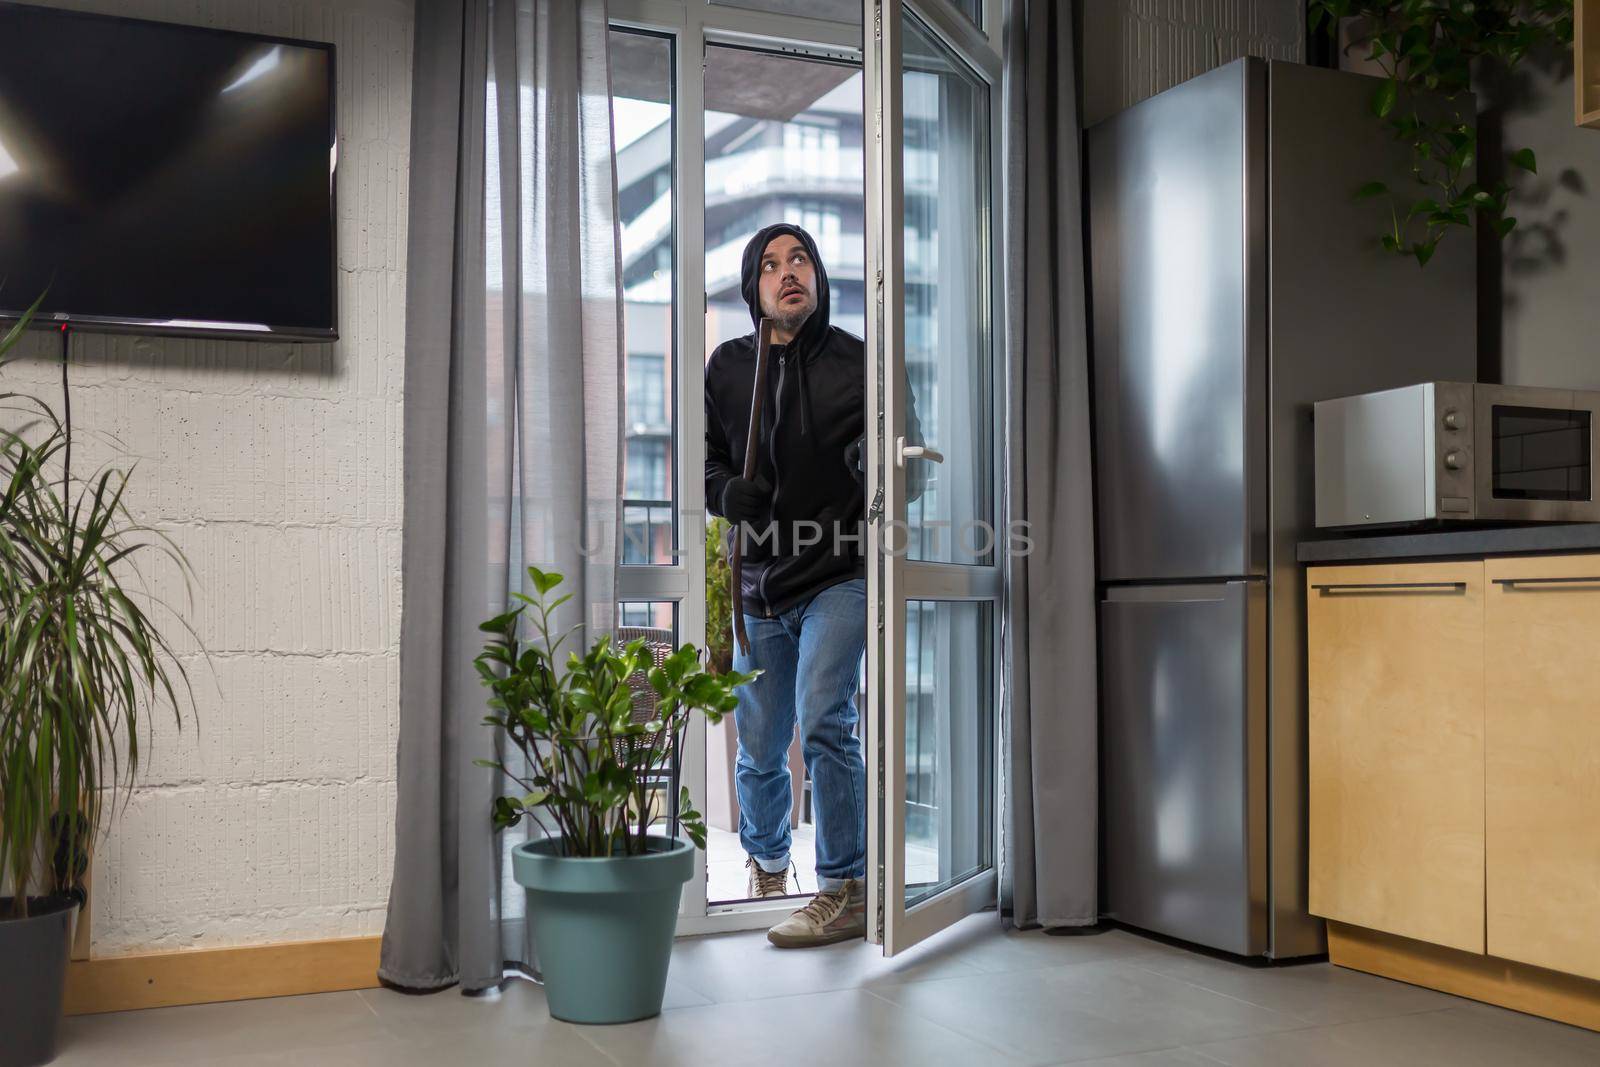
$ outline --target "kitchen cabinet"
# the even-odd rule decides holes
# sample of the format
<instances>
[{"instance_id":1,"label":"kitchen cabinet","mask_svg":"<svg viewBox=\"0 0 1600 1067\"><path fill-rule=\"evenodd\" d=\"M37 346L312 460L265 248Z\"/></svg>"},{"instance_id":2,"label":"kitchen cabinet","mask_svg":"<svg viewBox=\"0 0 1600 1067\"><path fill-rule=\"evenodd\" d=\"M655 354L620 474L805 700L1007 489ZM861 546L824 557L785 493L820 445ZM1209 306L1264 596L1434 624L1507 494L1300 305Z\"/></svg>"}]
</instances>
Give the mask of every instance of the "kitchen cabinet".
<instances>
[{"instance_id":1,"label":"kitchen cabinet","mask_svg":"<svg viewBox=\"0 0 1600 1067\"><path fill-rule=\"evenodd\" d=\"M1484 563L1466 562L1318 567L1308 570L1309 907L1314 915L1472 953L1484 952L1485 794Z\"/></svg>"},{"instance_id":2,"label":"kitchen cabinet","mask_svg":"<svg viewBox=\"0 0 1600 1067\"><path fill-rule=\"evenodd\" d=\"M1600 980L1600 726L1600 555L1488 559L1485 614L1486 768L1486 945L1489 955Z\"/></svg>"},{"instance_id":3,"label":"kitchen cabinet","mask_svg":"<svg viewBox=\"0 0 1600 1067\"><path fill-rule=\"evenodd\" d=\"M1308 570L1310 910L1327 919L1331 962L1600 1031L1600 731L1600 525L1509 532L1513 540L1561 542L1562 548L1535 555L1488 552L1459 562L1316 564ZM1365 551L1424 556L1461 544L1457 533L1371 539Z\"/></svg>"}]
</instances>

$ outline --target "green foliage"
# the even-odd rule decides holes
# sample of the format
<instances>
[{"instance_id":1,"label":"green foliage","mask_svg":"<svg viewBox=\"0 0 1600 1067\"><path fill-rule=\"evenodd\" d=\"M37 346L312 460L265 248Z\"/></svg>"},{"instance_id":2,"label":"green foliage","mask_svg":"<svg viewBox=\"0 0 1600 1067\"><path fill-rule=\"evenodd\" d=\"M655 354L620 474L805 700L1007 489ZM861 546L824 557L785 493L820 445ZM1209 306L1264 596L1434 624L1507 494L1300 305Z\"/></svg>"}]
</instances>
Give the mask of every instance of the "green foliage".
<instances>
[{"instance_id":1,"label":"green foliage","mask_svg":"<svg viewBox=\"0 0 1600 1067\"><path fill-rule=\"evenodd\" d=\"M706 650L710 665L720 673L731 669L732 651L732 606L730 588L730 567L726 553L729 523L721 517L714 517L707 523L705 544Z\"/></svg>"},{"instance_id":2,"label":"green foliage","mask_svg":"<svg viewBox=\"0 0 1600 1067\"><path fill-rule=\"evenodd\" d=\"M1411 196L1374 182L1358 190L1358 197L1385 196L1390 200L1391 225L1382 238L1382 247L1395 254L1412 256L1424 267L1452 227L1469 227L1474 211L1502 238L1515 227L1515 219L1505 214L1510 188L1505 181L1486 186L1465 179L1477 156L1475 116L1463 113L1469 102L1475 64L1488 60L1511 69L1532 52L1549 45L1569 45L1573 38L1573 0L1311 0L1308 11L1312 29L1323 27L1336 38L1342 20L1352 17L1359 28L1349 48L1366 47L1367 57L1382 68L1386 77L1372 97L1372 111L1397 138L1411 147L1413 177L1422 190ZM1524 147L1509 155L1510 162L1525 171L1537 170L1533 151ZM1423 93L1437 94L1445 106L1420 105Z\"/></svg>"},{"instance_id":3,"label":"green foliage","mask_svg":"<svg viewBox=\"0 0 1600 1067\"><path fill-rule=\"evenodd\" d=\"M686 643L656 667L643 639L618 650L608 637L599 638L585 654L569 653L563 670L558 670L560 649L576 628L556 637L551 632L551 613L570 597L549 598L563 576L530 567L528 573L538 595L511 594L521 605L479 625L491 638L475 661L482 683L493 692L484 723L501 732L520 754L520 760L479 760L478 765L497 769L516 789L495 801L492 814L496 830L517 826L525 817L564 839L566 855L590 858L643 854L651 815L649 781L669 761L671 743L680 742L692 712L700 711L713 723L736 708L734 689L757 675L706 671L694 646ZM655 716L650 722L634 722L632 677L643 672L656 696ZM686 789L681 797L680 824L697 846L705 846L704 818L689 805ZM519 634L526 614L536 637L524 641Z\"/></svg>"},{"instance_id":4,"label":"green foliage","mask_svg":"<svg viewBox=\"0 0 1600 1067\"><path fill-rule=\"evenodd\" d=\"M76 889L107 808L129 793L142 759L140 727L164 706L182 723L182 703L192 703L186 672L144 606L154 602L142 589L131 591L125 582L142 579L137 563L152 551L168 556L188 579L187 560L162 533L134 523L123 503L129 475L109 468L80 483L65 468L72 432L43 401L8 391L0 395L6 426L0 426L0 873L14 886L13 911L26 915L28 892L37 887L52 895ZM0 340L0 363L21 338L39 305L38 301Z\"/></svg>"}]
</instances>

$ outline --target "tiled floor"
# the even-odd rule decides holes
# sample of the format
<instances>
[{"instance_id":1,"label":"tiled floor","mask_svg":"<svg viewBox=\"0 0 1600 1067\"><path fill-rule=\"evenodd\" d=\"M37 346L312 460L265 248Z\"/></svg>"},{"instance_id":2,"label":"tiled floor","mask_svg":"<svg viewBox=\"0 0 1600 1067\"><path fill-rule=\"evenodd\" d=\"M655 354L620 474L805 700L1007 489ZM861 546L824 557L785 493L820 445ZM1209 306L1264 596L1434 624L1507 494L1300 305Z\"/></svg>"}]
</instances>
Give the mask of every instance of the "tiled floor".
<instances>
[{"instance_id":1,"label":"tiled floor","mask_svg":"<svg viewBox=\"0 0 1600 1067\"><path fill-rule=\"evenodd\" d=\"M421 997L380 990L68 1019L60 1065L204 1064L231 1067L302 1065L587 1067L617 1065L956 1065L1093 1063L1105 1067L1335 1067L1484 1067L1600 1064L1600 1035L1318 963L1266 969L1209 958L1121 931L1075 936L1006 932L986 913L891 961L863 942L798 953L773 950L758 933L681 940L675 953L665 1013L657 1019L614 1027L577 1027L550 1020L539 987L518 981L496 996L467 998L452 990Z\"/></svg>"}]
</instances>

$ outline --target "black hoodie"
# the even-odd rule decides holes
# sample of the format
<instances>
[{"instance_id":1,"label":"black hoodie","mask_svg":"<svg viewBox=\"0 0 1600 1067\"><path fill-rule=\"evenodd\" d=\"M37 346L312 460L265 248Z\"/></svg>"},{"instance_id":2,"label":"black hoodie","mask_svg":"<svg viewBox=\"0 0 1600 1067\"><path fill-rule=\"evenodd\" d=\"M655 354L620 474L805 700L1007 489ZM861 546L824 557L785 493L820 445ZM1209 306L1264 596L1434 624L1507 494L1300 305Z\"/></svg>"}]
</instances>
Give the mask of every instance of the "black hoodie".
<instances>
[{"instance_id":1,"label":"black hoodie","mask_svg":"<svg viewBox=\"0 0 1600 1067\"><path fill-rule=\"evenodd\" d=\"M864 575L864 475L845 457L865 431L865 357L863 340L830 325L828 277L812 237L797 225L781 224L760 229L747 244L742 259L742 293L759 328L759 262L768 244L778 235L791 234L804 245L816 273L817 306L790 345L772 345L758 454L757 478L772 487L772 537L759 527L746 536L741 579L745 613L773 618L829 586ZM753 386L756 338L754 333L719 344L705 366L706 459L705 484L708 509L721 516L723 491L728 480L742 473ZM914 443L921 440L913 404L908 403L907 436Z\"/></svg>"}]
</instances>

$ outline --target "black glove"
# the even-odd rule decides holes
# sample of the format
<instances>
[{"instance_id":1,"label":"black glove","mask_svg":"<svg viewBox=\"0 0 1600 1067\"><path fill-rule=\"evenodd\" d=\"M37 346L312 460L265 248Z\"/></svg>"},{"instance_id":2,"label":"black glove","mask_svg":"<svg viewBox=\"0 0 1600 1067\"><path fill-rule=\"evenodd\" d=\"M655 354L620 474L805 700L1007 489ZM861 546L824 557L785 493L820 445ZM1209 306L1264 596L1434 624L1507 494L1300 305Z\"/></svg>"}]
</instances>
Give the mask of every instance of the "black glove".
<instances>
[{"instance_id":1,"label":"black glove","mask_svg":"<svg viewBox=\"0 0 1600 1067\"><path fill-rule=\"evenodd\" d=\"M725 484L721 503L723 516L732 522L751 525L763 524L769 520L772 490L764 481L732 477Z\"/></svg>"},{"instance_id":2,"label":"black glove","mask_svg":"<svg viewBox=\"0 0 1600 1067\"><path fill-rule=\"evenodd\" d=\"M863 454L864 446L864 436L849 444L845 450L844 455L845 464L853 476L859 481L864 482L865 476L865 462Z\"/></svg>"}]
</instances>

